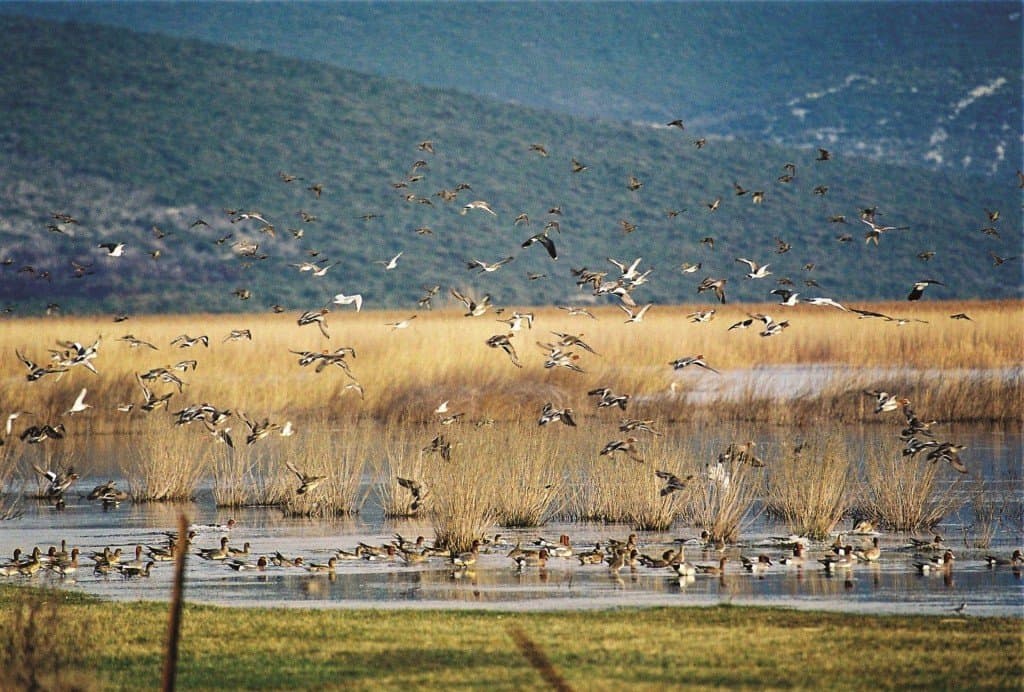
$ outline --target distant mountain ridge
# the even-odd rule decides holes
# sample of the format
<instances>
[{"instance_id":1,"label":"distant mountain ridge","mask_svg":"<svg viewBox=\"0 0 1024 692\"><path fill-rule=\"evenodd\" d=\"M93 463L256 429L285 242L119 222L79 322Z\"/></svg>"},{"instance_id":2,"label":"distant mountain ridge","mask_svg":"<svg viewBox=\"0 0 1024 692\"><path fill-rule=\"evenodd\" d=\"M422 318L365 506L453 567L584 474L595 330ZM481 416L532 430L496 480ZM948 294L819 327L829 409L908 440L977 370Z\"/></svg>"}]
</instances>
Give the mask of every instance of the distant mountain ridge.
<instances>
[{"instance_id":1,"label":"distant mountain ridge","mask_svg":"<svg viewBox=\"0 0 1024 692\"><path fill-rule=\"evenodd\" d=\"M571 267L614 272L608 257L656 269L635 295L638 302L715 301L695 288L704 277L728 277L728 300L768 300L774 280L789 276L801 294L849 299L900 299L922 277L944 281L929 297L1019 297L1020 260L995 268L989 254L1019 255L1020 197L1015 178L965 177L838 156L820 162L817 150L712 138L699 149L700 128L653 127L578 118L275 55L92 25L9 17L0 17L6 41L0 47L0 153L0 302L29 315L55 302L68 312L138 312L308 309L325 304L338 292L363 294L369 306L414 308L426 285L491 296L498 305L604 302L576 286ZM878 247L865 243L858 211L877 205L879 222L911 229L883 234ZM560 257L553 261L540 246L519 247L548 225ZM748 280L737 256L772 265L771 279ZM496 272L469 271L467 261L494 262L511 254L516 259ZM274 234L261 231L262 223L227 211L256 212L274 224ZM99 243L126 242L124 257L108 257ZM476 199L488 201L496 214L462 208ZM327 270L321 278L299 270L306 262ZM682 262L702 263L699 273L681 274ZM403 252L393 272L377 264ZM985 209L1002 211L997 223L987 220ZM444 202L462 182L471 186ZM573 158L587 169L573 173ZM760 189L764 203L751 202ZM926 263L918 254L936 252ZM1000 235L981 233L991 225Z\"/></svg>"},{"instance_id":2,"label":"distant mountain ridge","mask_svg":"<svg viewBox=\"0 0 1024 692\"><path fill-rule=\"evenodd\" d=\"M999 177L1012 175L1021 162L1022 89L1022 22L1019 2L766 2L316 3L176 3L170 2L2 3L0 11L108 24L312 60L428 86L447 88L573 115L619 121L662 123L678 118L708 134L800 146L816 143L842 152L900 164Z\"/></svg>"}]
</instances>

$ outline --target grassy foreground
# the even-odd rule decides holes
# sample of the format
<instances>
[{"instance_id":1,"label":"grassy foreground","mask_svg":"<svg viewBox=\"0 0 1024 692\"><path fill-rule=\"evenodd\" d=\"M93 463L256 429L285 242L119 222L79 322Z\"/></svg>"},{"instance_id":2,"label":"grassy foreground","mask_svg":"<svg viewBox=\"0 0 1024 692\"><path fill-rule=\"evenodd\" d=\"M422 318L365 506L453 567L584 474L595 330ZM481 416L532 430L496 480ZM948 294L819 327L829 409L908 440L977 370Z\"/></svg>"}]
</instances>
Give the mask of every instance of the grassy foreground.
<instances>
[{"instance_id":1,"label":"grassy foreground","mask_svg":"<svg viewBox=\"0 0 1024 692\"><path fill-rule=\"evenodd\" d=\"M666 687L818 688L824 679L841 688L869 685L873 688L1019 688L1024 671L1020 619L875 616L742 607L623 609L593 612L517 613L422 611L230 609L186 606L177 683L181 689L296 689L345 687L349 689L471 687L510 689L535 688L544 681L521 654L508 628L518 626L542 650L565 681L575 689L662 689ZM158 688L167 616L167 605L156 603L116 604L60 593L60 605L36 609L35 629L52 648L73 638L74 655L63 657L74 670L56 686L111 689ZM0 659L10 654L10 624L18 617L16 603L32 602L36 592L3 585L0 590ZM38 649L34 655L50 662L63 658ZM58 626L65 636L45 637L48 627ZM9 672L19 662L0 660Z\"/></svg>"}]
</instances>

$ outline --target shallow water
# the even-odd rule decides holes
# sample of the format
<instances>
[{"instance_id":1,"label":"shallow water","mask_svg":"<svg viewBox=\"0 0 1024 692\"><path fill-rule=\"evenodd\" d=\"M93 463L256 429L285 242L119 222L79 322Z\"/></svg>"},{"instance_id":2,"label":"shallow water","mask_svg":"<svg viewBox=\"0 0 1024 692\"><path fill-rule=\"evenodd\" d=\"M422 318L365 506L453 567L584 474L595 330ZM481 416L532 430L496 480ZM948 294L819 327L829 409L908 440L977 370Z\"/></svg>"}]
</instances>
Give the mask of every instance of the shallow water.
<instances>
[{"instance_id":1,"label":"shallow water","mask_svg":"<svg viewBox=\"0 0 1024 692\"><path fill-rule=\"evenodd\" d=\"M1007 556L1024 543L1019 511L1004 520L987 550L966 548L972 518L969 506L937 527L957 556L951 577L919 575L912 564L922 559L907 548L908 535L880 534L883 556L877 565L858 565L832 576L815 561L828 550L825 543L811 543L803 569L776 564L786 550L769 539L789 534L786 527L758 515L742 532L743 544L729 548L725 578L700 576L682 583L669 569L625 568L616 576L605 565L583 566L575 559L550 559L546 571L531 566L520 572L506 555L511 545L498 546L483 554L472 572L456 574L446 560L437 557L422 565L357 560L339 562L335 577L311 574L301 569L271 567L264 571L235 572L223 564L188 556L186 594L191 602L242 606L363 607L390 608L579 609L653 605L711 605L725 602L860 612L952 614L953 607L966 602L968 615L1024 615L1024 580L1019 569L986 567L985 554ZM15 548L56 545L63 539L82 550L83 564L74 580L41 573L30 580L117 600L165 600L170 596L171 563L157 563L150 578L125 579L93 574L87 555L111 545L131 554L136 544L161 545L183 510L194 523L216 525L235 517L238 525L229 533L232 547L251 541L254 556L279 551L289 556L302 555L307 562L325 562L338 549L353 550L359 541L377 545L389 542L397 532L409 538L434 533L425 520L385 520L372 492L360 515L353 518L319 520L284 518L276 509L258 508L229 512L216 509L209 486L201 488L195 502L183 504L125 503L109 512L78 497L69 497L66 510L58 511L44 503L24 501L22 518L0 522L0 555L9 556ZM1018 432L965 430L956 433L971 446L973 467L988 480L1009 489L1018 506L1022 499L1020 472L1021 439ZM567 533L578 551L611 537L626 538L629 526L557 522L537 529L503 532L507 541L530 544L540 535L552 539ZM658 556L678 538L695 539L698 530L680 524L672 533L639 532L640 552ZM776 563L759 576L741 569L739 555L754 556L766 552ZM720 555L690 543L685 554L691 563L714 564ZM217 546L221 533L208 528L198 535L193 549ZM870 544L870 536L848 538L854 544ZM859 429L848 432L869 439L875 432Z\"/></svg>"}]
</instances>

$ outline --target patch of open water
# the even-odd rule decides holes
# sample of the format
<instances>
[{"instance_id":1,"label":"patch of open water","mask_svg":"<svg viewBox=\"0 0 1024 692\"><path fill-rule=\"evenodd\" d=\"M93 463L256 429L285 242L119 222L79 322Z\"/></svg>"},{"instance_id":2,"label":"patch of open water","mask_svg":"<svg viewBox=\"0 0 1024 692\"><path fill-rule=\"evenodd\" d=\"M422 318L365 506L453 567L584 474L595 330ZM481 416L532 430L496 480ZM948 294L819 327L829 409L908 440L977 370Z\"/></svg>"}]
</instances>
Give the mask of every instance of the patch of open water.
<instances>
[{"instance_id":1,"label":"patch of open water","mask_svg":"<svg viewBox=\"0 0 1024 692\"><path fill-rule=\"evenodd\" d=\"M759 515L742 531L743 544L729 548L725 577L702 576L682 581L667 569L624 568L616 576L604 565L584 566L576 559L551 558L545 571L532 566L519 571L506 555L511 544L487 549L471 572L456 574L446 560L437 557L422 565L406 565L400 562L340 561L333 577L273 566L264 571L234 572L227 565L189 555L185 596L190 602L227 605L335 608L471 608L513 610L583 609L660 605L755 604L855 612L949 614L962 602L970 615L1024 615L1024 582L1021 571L1004 566L989 569L984 560L986 553L1006 557L1024 543L1019 511L1001 524L988 549L966 548L963 529L973 521L969 506L937 527L957 556L951 576L919 575L912 563L923 559L908 548L907 534L880 534L883 553L880 561L829 574L816 562L828 549L827 543L809 543L808 562L801 568L777 564L787 551L770 540L788 533L785 526ZM94 574L87 556L110 545L131 554L135 545L162 545L165 532L176 527L178 512L185 511L192 523L216 525L236 518L237 526L229 532L232 547L251 542L253 557L281 552L289 556L302 555L307 562L325 562L338 549L353 550L359 541L374 545L390 542L396 532L410 538L434 533L427 520L385 520L372 492L358 517L316 520L283 517L276 509L217 510L208 485L200 489L195 502L180 505L127 502L109 511L72 496L63 512L42 503L25 502L23 517L0 523L0 555L9 556L15 548L56 545L63 539L82 550L83 564L73 580L40 573L32 580L116 600L168 600L172 573L170 563L157 563L150 578L125 579ZM965 432L957 438L967 442L985 479L1008 487L1018 505L1024 501L1020 475L1021 434L995 430ZM540 535L552 539L567 533L578 552L610 537L625 539L629 526L576 522L553 522L534 530L494 530L511 543L531 544ZM698 531L681 525L670 532L638 532L640 552L658 556L678 538L695 539ZM763 574L748 574L740 565L739 555L754 556L766 552L776 563ZM688 562L699 564L716 564L720 555L692 543L685 548ZM222 533L211 529L200 532L192 549L216 546ZM868 545L871 536L849 538L856 545Z\"/></svg>"}]
</instances>

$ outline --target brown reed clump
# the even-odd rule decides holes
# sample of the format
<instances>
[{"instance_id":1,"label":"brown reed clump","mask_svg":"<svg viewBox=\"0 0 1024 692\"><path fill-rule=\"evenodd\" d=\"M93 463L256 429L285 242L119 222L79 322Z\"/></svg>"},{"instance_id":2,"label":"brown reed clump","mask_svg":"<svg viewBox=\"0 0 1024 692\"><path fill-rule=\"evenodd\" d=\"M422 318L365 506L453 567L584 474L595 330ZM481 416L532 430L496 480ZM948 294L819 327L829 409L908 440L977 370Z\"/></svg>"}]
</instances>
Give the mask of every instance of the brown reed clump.
<instances>
[{"instance_id":1,"label":"brown reed clump","mask_svg":"<svg viewBox=\"0 0 1024 692\"><path fill-rule=\"evenodd\" d=\"M119 460L122 474L127 480L130 496L134 502L185 501L193 499L200 479L207 474L211 466L212 449L215 442L207 436L185 427L165 426L165 421L154 420L148 421L144 431L127 439L126 450Z\"/></svg>"},{"instance_id":2,"label":"brown reed clump","mask_svg":"<svg viewBox=\"0 0 1024 692\"><path fill-rule=\"evenodd\" d=\"M255 462L250 448L241 446L233 448L220 444L211 454L211 465L213 481L213 494L216 506L234 508L254 504L257 487L253 480L253 469Z\"/></svg>"},{"instance_id":3,"label":"brown reed clump","mask_svg":"<svg viewBox=\"0 0 1024 692\"><path fill-rule=\"evenodd\" d=\"M780 459L774 460L769 467L769 483L765 511L784 520L792 532L817 540L824 540L847 512L855 479L851 458L837 434L822 433L813 436L790 450Z\"/></svg>"},{"instance_id":4,"label":"brown reed clump","mask_svg":"<svg viewBox=\"0 0 1024 692\"><path fill-rule=\"evenodd\" d=\"M507 527L533 527L542 525L561 510L564 503L566 452L572 445L571 440L567 446L565 439L576 432L570 429L533 432L536 425L530 421L487 436L478 446L470 446L465 452L491 461L494 483L501 489L496 494L495 519L498 524Z\"/></svg>"},{"instance_id":5,"label":"brown reed clump","mask_svg":"<svg viewBox=\"0 0 1024 692\"><path fill-rule=\"evenodd\" d=\"M1013 513L1014 507L1019 502L1011 484L978 480L969 493L971 513L974 518L970 525L964 527L964 540L966 548L988 549L1000 527Z\"/></svg>"},{"instance_id":6,"label":"brown reed clump","mask_svg":"<svg viewBox=\"0 0 1024 692\"><path fill-rule=\"evenodd\" d=\"M276 456L280 474L287 474L291 489L281 500L281 509L287 516L327 517L356 514L360 511L369 491L360 491L361 480L379 434L376 426L360 426L342 440L324 424L301 429L292 437L274 439L279 452ZM302 473L314 476L325 476L320 483L300 495L297 491L302 483L285 465L286 458Z\"/></svg>"},{"instance_id":7,"label":"brown reed clump","mask_svg":"<svg viewBox=\"0 0 1024 692\"><path fill-rule=\"evenodd\" d=\"M13 492L11 485L17 469L19 460L12 445L6 444L0 446L0 521L15 518L20 515L20 493Z\"/></svg>"},{"instance_id":8,"label":"brown reed clump","mask_svg":"<svg viewBox=\"0 0 1024 692\"><path fill-rule=\"evenodd\" d=\"M90 678L84 669L84 663L90 649L90 621L80 618L68 618L61 608L63 596L57 589L51 590L28 590L17 605L5 613L0 613L0 668L3 678L0 687L6 690L98 690L98 684Z\"/></svg>"},{"instance_id":9,"label":"brown reed clump","mask_svg":"<svg viewBox=\"0 0 1024 692\"><path fill-rule=\"evenodd\" d=\"M751 512L756 502L763 494L764 488L763 473L757 468L737 457L733 457L708 464L697 485L687 512L694 524L708 533L708 542L736 543L742 528L754 519Z\"/></svg>"},{"instance_id":10,"label":"brown reed clump","mask_svg":"<svg viewBox=\"0 0 1024 692\"><path fill-rule=\"evenodd\" d=\"M863 505L857 508L857 514L871 519L877 524L896 531L911 532L933 528L938 522L961 507L964 500L960 490L962 479L960 475L950 482L943 479L951 472L948 464L929 462L921 454L911 457L903 457L897 440L880 442L867 449L859 497L865 498Z\"/></svg>"},{"instance_id":11,"label":"brown reed clump","mask_svg":"<svg viewBox=\"0 0 1024 692\"><path fill-rule=\"evenodd\" d=\"M374 488L386 518L402 518L428 514L430 505L430 487L426 476L427 468L426 459L420 449L421 445L416 436L419 431L418 426L396 424L388 427L388 435L381 431L380 442L382 456L380 468ZM403 478L404 486L398 481Z\"/></svg>"},{"instance_id":12,"label":"brown reed clump","mask_svg":"<svg viewBox=\"0 0 1024 692\"><path fill-rule=\"evenodd\" d=\"M437 456L432 463L438 464L429 479L432 501L430 514L434 527L435 545L456 552L471 550L473 541L480 538L495 522L495 509L497 496L502 490L490 472L489 460L466 454L459 450L452 455L451 461L443 461Z\"/></svg>"}]
</instances>

